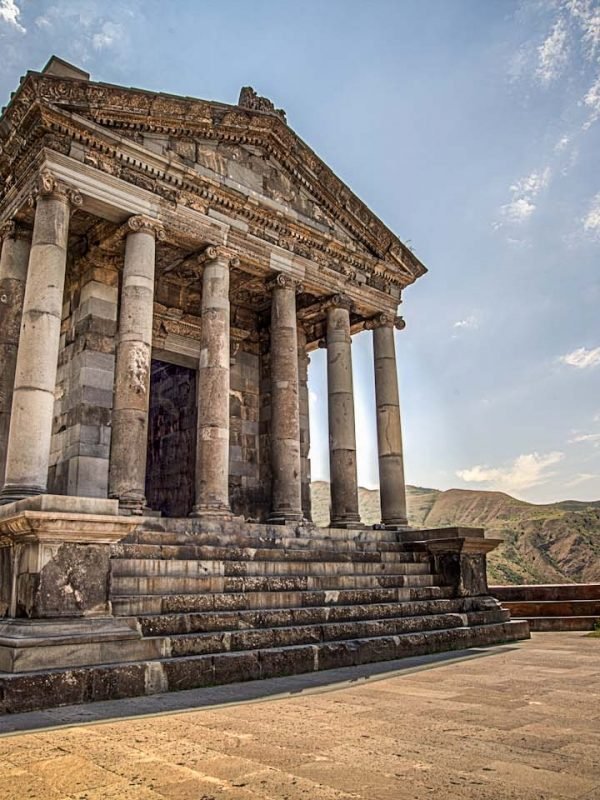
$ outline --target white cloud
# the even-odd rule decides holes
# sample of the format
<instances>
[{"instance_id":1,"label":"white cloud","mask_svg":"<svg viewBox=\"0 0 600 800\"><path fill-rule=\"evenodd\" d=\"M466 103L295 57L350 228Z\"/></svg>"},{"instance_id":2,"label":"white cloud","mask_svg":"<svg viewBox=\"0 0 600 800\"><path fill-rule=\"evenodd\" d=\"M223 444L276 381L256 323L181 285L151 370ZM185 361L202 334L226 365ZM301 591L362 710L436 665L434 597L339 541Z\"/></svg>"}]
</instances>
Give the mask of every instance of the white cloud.
<instances>
[{"instance_id":1,"label":"white cloud","mask_svg":"<svg viewBox=\"0 0 600 800\"><path fill-rule=\"evenodd\" d=\"M26 33L26 29L20 24L19 19L21 11L14 0L0 0L0 20L12 26L22 33Z\"/></svg>"},{"instance_id":2,"label":"white cloud","mask_svg":"<svg viewBox=\"0 0 600 800\"><path fill-rule=\"evenodd\" d=\"M510 223L519 223L524 221L529 218L536 209L536 205L526 198L517 198L507 204L501 206L500 212Z\"/></svg>"},{"instance_id":3,"label":"white cloud","mask_svg":"<svg viewBox=\"0 0 600 800\"><path fill-rule=\"evenodd\" d=\"M510 186L510 190L514 195L521 196L528 196L535 197L542 189L546 188L550 180L551 174L551 168L547 167L540 172L533 172L529 175L519 180L514 184Z\"/></svg>"},{"instance_id":4,"label":"white cloud","mask_svg":"<svg viewBox=\"0 0 600 800\"><path fill-rule=\"evenodd\" d=\"M592 201L588 212L583 220L583 225L585 232L595 237L600 238L600 193L595 195Z\"/></svg>"},{"instance_id":5,"label":"white cloud","mask_svg":"<svg viewBox=\"0 0 600 800\"><path fill-rule=\"evenodd\" d=\"M600 474L588 473L578 473L571 479L564 483L565 487L573 487L585 482L596 479L600 479Z\"/></svg>"},{"instance_id":6,"label":"white cloud","mask_svg":"<svg viewBox=\"0 0 600 800\"><path fill-rule=\"evenodd\" d=\"M457 476L467 483L483 484L489 488L509 492L516 492L536 486L549 480L555 474L548 469L565 458L562 452L555 451L547 454L532 453L520 455L509 465L501 467L491 467L479 465L466 469L457 471Z\"/></svg>"},{"instance_id":7,"label":"white cloud","mask_svg":"<svg viewBox=\"0 0 600 800\"><path fill-rule=\"evenodd\" d=\"M479 321L473 314L463 319L454 322L453 327L457 329L477 329L479 326Z\"/></svg>"},{"instance_id":8,"label":"white cloud","mask_svg":"<svg viewBox=\"0 0 600 800\"><path fill-rule=\"evenodd\" d=\"M538 78L542 84L549 84L560 76L568 62L568 46L566 25L563 19L559 18L555 24L551 32L540 47L538 47L538 66L536 72Z\"/></svg>"},{"instance_id":9,"label":"white cloud","mask_svg":"<svg viewBox=\"0 0 600 800\"><path fill-rule=\"evenodd\" d=\"M584 347L580 347L571 352L564 355L558 359L561 363L581 369L595 366L600 364L600 347L588 350Z\"/></svg>"},{"instance_id":10,"label":"white cloud","mask_svg":"<svg viewBox=\"0 0 600 800\"><path fill-rule=\"evenodd\" d=\"M560 139L556 144L554 148L555 152L561 152L566 148L570 141L570 137L567 135L563 135Z\"/></svg>"},{"instance_id":11,"label":"white cloud","mask_svg":"<svg viewBox=\"0 0 600 800\"><path fill-rule=\"evenodd\" d=\"M584 130L587 130L600 116L600 75L599 75L589 89L583 99L583 102L591 112L590 116L583 126Z\"/></svg>"},{"instance_id":12,"label":"white cloud","mask_svg":"<svg viewBox=\"0 0 600 800\"><path fill-rule=\"evenodd\" d=\"M596 447L600 447L600 433L592 433L590 434L580 434L575 436L569 440L569 443L591 443Z\"/></svg>"},{"instance_id":13,"label":"white cloud","mask_svg":"<svg viewBox=\"0 0 600 800\"><path fill-rule=\"evenodd\" d=\"M99 31L92 36L92 41L93 47L97 50L101 50L110 47L123 37L123 30L121 24L110 22L105 22Z\"/></svg>"},{"instance_id":14,"label":"white cloud","mask_svg":"<svg viewBox=\"0 0 600 800\"><path fill-rule=\"evenodd\" d=\"M500 213L506 222L514 224L524 223L533 213L537 206L533 201L541 191L547 187L550 181L551 175L550 166L538 171L534 171L512 184L509 189L513 196L511 201L500 208ZM495 222L494 229L502 228L503 222Z\"/></svg>"}]
</instances>

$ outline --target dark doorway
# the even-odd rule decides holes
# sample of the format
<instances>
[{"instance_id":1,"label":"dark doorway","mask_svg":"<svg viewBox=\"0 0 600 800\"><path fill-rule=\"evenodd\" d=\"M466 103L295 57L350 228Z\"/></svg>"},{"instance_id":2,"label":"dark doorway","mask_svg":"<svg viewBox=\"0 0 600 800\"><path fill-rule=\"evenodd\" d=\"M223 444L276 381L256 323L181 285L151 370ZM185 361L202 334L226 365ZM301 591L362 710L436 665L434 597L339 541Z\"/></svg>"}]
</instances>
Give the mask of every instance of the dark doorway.
<instances>
[{"instance_id":1,"label":"dark doorway","mask_svg":"<svg viewBox=\"0 0 600 800\"><path fill-rule=\"evenodd\" d=\"M194 486L196 443L196 370L158 360L152 360L151 373L146 494L149 507L168 517L186 516L191 512L194 502Z\"/></svg>"}]
</instances>

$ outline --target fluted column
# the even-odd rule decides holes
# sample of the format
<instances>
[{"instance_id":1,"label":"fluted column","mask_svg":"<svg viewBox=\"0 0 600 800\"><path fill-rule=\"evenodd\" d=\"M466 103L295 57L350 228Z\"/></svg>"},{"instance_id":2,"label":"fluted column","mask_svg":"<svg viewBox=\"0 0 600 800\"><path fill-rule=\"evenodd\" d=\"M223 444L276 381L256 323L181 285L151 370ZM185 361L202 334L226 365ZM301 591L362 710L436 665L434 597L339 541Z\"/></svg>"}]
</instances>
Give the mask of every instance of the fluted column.
<instances>
[{"instance_id":1,"label":"fluted column","mask_svg":"<svg viewBox=\"0 0 600 800\"><path fill-rule=\"evenodd\" d=\"M354 403L351 348L350 321L351 302L344 296L337 295L331 299L327 309L327 333L326 337L327 351L328 398L331 500L331 527L350 527L354 524L360 524L358 497Z\"/></svg>"},{"instance_id":2,"label":"fluted column","mask_svg":"<svg viewBox=\"0 0 600 800\"><path fill-rule=\"evenodd\" d=\"M31 231L15 221L10 221L0 227L0 238L3 242L0 258L0 363L2 367L0 371L0 488L4 485L6 457L18 346L22 315L28 264L31 245Z\"/></svg>"},{"instance_id":3,"label":"fluted column","mask_svg":"<svg viewBox=\"0 0 600 800\"><path fill-rule=\"evenodd\" d=\"M198 407L196 473L196 499L192 516L227 516L231 514L229 501L230 357L230 321L229 276L230 264L235 264L237 260L231 258L219 248L211 246L203 253L204 269L202 283L202 319L198 381Z\"/></svg>"},{"instance_id":4,"label":"fluted column","mask_svg":"<svg viewBox=\"0 0 600 800\"><path fill-rule=\"evenodd\" d=\"M109 477L109 496L118 499L121 511L143 515L146 501L145 491L151 358L156 239L164 238L162 227L158 220L143 216L133 216L126 224L126 243L120 305L118 340L116 362Z\"/></svg>"},{"instance_id":5,"label":"fluted column","mask_svg":"<svg viewBox=\"0 0 600 800\"><path fill-rule=\"evenodd\" d=\"M280 273L270 284L272 294L271 311L271 463L273 480L272 491L272 510L269 518L271 522L283 523L302 519L300 440L298 349L296 309L296 293L299 285L292 279Z\"/></svg>"},{"instance_id":6,"label":"fluted column","mask_svg":"<svg viewBox=\"0 0 600 800\"><path fill-rule=\"evenodd\" d=\"M33 197L36 207L32 243L29 258L17 357L16 362L10 426L6 459L4 487L0 495L0 502L5 503L46 492L53 416L66 264L70 208L83 202L78 192L59 181L48 170L41 173Z\"/></svg>"},{"instance_id":7,"label":"fluted column","mask_svg":"<svg viewBox=\"0 0 600 800\"><path fill-rule=\"evenodd\" d=\"M385 314L381 314L368 322L366 328L373 328L373 343L377 421L378 449L381 511L382 523L390 527L402 527L407 525L407 514L400 409L394 337L394 328L403 329L405 324L402 318L394 318Z\"/></svg>"}]
</instances>

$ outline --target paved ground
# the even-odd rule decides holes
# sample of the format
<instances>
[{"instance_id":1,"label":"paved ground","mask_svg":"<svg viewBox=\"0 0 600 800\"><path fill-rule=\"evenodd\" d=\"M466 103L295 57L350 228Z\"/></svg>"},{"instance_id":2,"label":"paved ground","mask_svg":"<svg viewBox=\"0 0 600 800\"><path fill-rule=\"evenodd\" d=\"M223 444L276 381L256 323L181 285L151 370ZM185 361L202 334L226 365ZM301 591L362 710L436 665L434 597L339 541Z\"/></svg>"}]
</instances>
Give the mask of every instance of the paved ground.
<instances>
[{"instance_id":1,"label":"paved ground","mask_svg":"<svg viewBox=\"0 0 600 800\"><path fill-rule=\"evenodd\" d=\"M281 679L260 684L262 692L294 692L259 701L213 705L248 693L249 686L199 692L4 718L3 729L31 726L34 732L0 736L0 799L67 798L81 800L257 800L396 800L428 798L494 800L549 800L557 798L600 799L600 641L575 633L534 635L532 642L445 659L420 659L393 673L335 671L328 680L370 675L369 679L319 688L313 679ZM205 702L205 708L71 725L75 719L139 713L174 702ZM63 723L52 730L38 726Z\"/></svg>"}]
</instances>

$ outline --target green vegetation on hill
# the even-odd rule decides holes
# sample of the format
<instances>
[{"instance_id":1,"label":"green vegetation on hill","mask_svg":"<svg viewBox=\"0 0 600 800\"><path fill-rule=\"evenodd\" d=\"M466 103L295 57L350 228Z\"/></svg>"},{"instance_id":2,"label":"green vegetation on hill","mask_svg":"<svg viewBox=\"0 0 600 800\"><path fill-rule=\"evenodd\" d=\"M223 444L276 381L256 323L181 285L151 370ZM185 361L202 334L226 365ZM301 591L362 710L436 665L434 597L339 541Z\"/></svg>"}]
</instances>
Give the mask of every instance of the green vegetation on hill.
<instances>
[{"instance_id":1,"label":"green vegetation on hill","mask_svg":"<svg viewBox=\"0 0 600 800\"><path fill-rule=\"evenodd\" d=\"M568 501L544 505L537 505L518 500L505 493L454 489L446 491L408 486L407 491L409 522L415 527L438 527L456 525L484 527L489 536L501 538L505 541L488 558L489 581L496 583L600 582L600 501L587 503ZM316 524L323 526L328 525L330 497L328 482L317 481L312 484L313 518ZM359 497L362 519L367 524L377 523L380 519L378 490L359 489Z\"/></svg>"}]
</instances>

